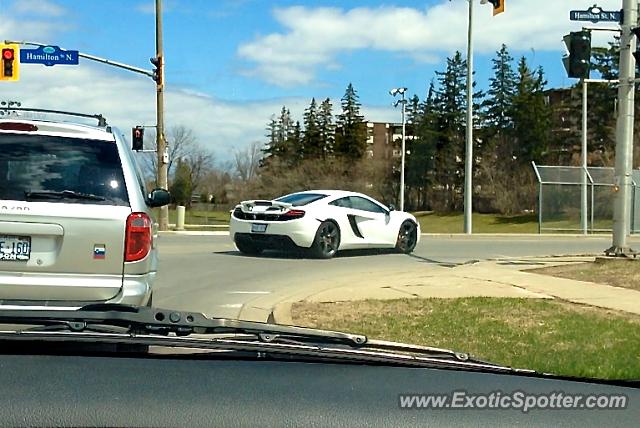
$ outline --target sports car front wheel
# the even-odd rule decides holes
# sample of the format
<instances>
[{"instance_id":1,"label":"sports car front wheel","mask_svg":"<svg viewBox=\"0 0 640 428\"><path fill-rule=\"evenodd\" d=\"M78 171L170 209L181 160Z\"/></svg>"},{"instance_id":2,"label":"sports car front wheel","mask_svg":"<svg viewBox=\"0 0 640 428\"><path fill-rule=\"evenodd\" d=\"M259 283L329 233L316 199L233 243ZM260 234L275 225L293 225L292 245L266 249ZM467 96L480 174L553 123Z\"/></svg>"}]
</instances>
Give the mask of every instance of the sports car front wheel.
<instances>
[{"instance_id":1,"label":"sports car front wheel","mask_svg":"<svg viewBox=\"0 0 640 428\"><path fill-rule=\"evenodd\" d=\"M340 231L337 225L331 221L326 221L321 223L318 229L313 243L310 249L312 254L317 258L328 259L333 257L337 253L340 242Z\"/></svg>"},{"instance_id":2,"label":"sports car front wheel","mask_svg":"<svg viewBox=\"0 0 640 428\"><path fill-rule=\"evenodd\" d=\"M403 222L400 228L397 239L396 246L397 251L405 254L409 254L414 250L417 243L417 227L415 223L408 220Z\"/></svg>"}]
</instances>

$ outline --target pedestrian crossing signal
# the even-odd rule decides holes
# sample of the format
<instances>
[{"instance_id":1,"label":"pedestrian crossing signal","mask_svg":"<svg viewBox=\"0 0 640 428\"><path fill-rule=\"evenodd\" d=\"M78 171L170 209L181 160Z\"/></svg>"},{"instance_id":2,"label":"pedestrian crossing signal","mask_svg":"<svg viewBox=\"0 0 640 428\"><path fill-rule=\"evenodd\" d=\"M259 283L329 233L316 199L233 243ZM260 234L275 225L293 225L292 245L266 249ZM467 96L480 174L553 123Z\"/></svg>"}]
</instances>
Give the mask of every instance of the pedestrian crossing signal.
<instances>
[{"instance_id":1,"label":"pedestrian crossing signal","mask_svg":"<svg viewBox=\"0 0 640 428\"><path fill-rule=\"evenodd\" d=\"M135 151L139 151L143 150L144 132L144 128L139 126L132 128L132 149Z\"/></svg>"}]
</instances>

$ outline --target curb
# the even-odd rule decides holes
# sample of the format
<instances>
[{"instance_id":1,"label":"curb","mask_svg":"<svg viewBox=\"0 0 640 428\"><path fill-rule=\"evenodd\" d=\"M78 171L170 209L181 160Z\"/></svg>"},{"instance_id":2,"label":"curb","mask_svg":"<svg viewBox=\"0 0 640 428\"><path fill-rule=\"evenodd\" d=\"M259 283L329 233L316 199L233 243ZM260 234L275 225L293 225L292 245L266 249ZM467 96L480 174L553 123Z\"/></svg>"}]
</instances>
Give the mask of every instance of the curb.
<instances>
[{"instance_id":1,"label":"curb","mask_svg":"<svg viewBox=\"0 0 640 428\"><path fill-rule=\"evenodd\" d=\"M281 325L294 325L292 318L292 305L300 301L303 301L306 297L299 294L283 298L280 302L273 304L268 316L268 322ZM551 260L559 258L576 258L593 259L595 255L577 255L556 255L537 257L533 256L528 258L534 260L547 259ZM486 260L482 260L481 262L495 263L496 262L505 259L490 259Z\"/></svg>"},{"instance_id":2,"label":"curb","mask_svg":"<svg viewBox=\"0 0 640 428\"><path fill-rule=\"evenodd\" d=\"M291 317L292 302L282 302L275 305L270 314L270 318L274 324L287 325L293 325L292 316Z\"/></svg>"}]
</instances>

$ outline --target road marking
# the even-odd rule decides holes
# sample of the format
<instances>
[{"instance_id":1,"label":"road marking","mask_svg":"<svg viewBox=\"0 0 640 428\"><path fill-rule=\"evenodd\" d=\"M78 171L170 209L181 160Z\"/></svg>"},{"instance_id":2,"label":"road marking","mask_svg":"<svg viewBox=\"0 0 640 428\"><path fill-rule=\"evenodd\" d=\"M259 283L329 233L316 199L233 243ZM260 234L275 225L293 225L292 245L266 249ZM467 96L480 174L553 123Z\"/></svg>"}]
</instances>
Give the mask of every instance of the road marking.
<instances>
[{"instance_id":1,"label":"road marking","mask_svg":"<svg viewBox=\"0 0 640 428\"><path fill-rule=\"evenodd\" d=\"M265 295L267 294L271 294L271 292L269 291L228 291L227 294L261 294Z\"/></svg>"},{"instance_id":2,"label":"road marking","mask_svg":"<svg viewBox=\"0 0 640 428\"><path fill-rule=\"evenodd\" d=\"M238 304L231 304L217 305L218 307L225 308L240 308L244 305L240 303Z\"/></svg>"}]
</instances>

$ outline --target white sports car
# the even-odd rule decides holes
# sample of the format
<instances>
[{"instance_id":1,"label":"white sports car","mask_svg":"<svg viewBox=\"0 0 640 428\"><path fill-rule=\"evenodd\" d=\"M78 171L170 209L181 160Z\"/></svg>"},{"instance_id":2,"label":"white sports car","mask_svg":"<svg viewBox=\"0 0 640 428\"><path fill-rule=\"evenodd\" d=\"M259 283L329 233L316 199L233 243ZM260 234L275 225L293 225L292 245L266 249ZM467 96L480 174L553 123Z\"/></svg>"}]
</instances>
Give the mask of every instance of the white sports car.
<instances>
[{"instance_id":1,"label":"white sports car","mask_svg":"<svg viewBox=\"0 0 640 428\"><path fill-rule=\"evenodd\" d=\"M338 250L369 248L396 248L399 252L408 253L413 251L420 238L419 224L412 214L391 209L364 194L333 190L314 190L290 194L273 200L257 200L245 201L236 206L231 215L230 228L230 236L241 253L256 255L267 249L306 248L317 258L332 258Z\"/></svg>"}]
</instances>

